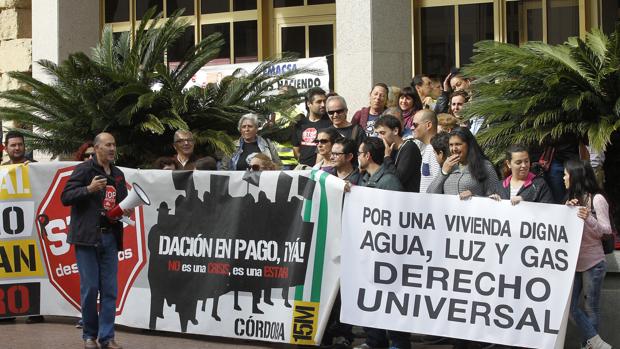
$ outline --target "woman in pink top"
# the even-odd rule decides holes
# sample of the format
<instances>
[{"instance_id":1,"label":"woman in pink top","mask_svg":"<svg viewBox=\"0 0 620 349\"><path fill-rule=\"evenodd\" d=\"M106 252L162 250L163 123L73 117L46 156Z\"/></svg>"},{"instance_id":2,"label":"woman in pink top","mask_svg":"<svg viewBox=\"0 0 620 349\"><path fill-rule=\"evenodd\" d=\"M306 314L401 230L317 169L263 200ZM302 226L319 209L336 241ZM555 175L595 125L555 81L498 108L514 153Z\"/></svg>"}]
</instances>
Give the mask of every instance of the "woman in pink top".
<instances>
[{"instance_id":1,"label":"woman in pink top","mask_svg":"<svg viewBox=\"0 0 620 349\"><path fill-rule=\"evenodd\" d=\"M585 221L574 281L570 312L570 317L582 332L584 340L581 347L606 349L612 347L602 340L598 333L600 318L600 295L603 281L607 268L601 240L603 236L612 232L609 217L609 207L596 182L589 164L579 160L569 160L564 165L564 183L567 189L568 198L567 205L578 206L577 216ZM580 302L583 298L583 308L580 307Z\"/></svg>"}]
</instances>

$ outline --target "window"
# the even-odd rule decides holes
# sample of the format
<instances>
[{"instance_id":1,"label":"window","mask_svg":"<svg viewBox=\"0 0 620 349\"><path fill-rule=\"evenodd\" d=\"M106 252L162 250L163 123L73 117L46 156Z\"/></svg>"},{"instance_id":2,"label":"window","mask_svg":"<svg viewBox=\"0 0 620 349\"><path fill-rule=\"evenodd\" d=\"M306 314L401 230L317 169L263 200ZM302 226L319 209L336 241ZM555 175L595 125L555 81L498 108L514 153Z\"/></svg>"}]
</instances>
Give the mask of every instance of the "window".
<instances>
[{"instance_id":1,"label":"window","mask_svg":"<svg viewBox=\"0 0 620 349\"><path fill-rule=\"evenodd\" d=\"M578 0L547 0L547 42L550 44L560 44L566 41L570 37L579 36L579 5Z\"/></svg>"},{"instance_id":2,"label":"window","mask_svg":"<svg viewBox=\"0 0 620 349\"><path fill-rule=\"evenodd\" d=\"M334 54L333 25L329 24L327 25L311 25L308 27L309 33L309 57L326 56L328 67L328 72L330 80L330 89L334 90L334 59L333 52Z\"/></svg>"},{"instance_id":3,"label":"window","mask_svg":"<svg viewBox=\"0 0 620 349\"><path fill-rule=\"evenodd\" d=\"M484 40L494 40L494 28L493 3L483 3L485 4L458 5L459 17L459 57L461 66L470 63L470 59L473 54L474 43Z\"/></svg>"},{"instance_id":4,"label":"window","mask_svg":"<svg viewBox=\"0 0 620 349\"><path fill-rule=\"evenodd\" d=\"M180 9L184 9L183 16L190 16L195 14L194 7L194 0L166 0L166 12L169 17L174 11Z\"/></svg>"},{"instance_id":5,"label":"window","mask_svg":"<svg viewBox=\"0 0 620 349\"><path fill-rule=\"evenodd\" d=\"M335 0L307 0L307 4L310 5L328 4L335 4Z\"/></svg>"},{"instance_id":6,"label":"window","mask_svg":"<svg viewBox=\"0 0 620 349\"><path fill-rule=\"evenodd\" d=\"M229 12L230 9L228 0L201 0L201 13L206 14Z\"/></svg>"},{"instance_id":7,"label":"window","mask_svg":"<svg viewBox=\"0 0 620 349\"><path fill-rule=\"evenodd\" d=\"M601 15L601 25L605 33L609 35L610 33L614 32L616 26L620 21L620 0L601 0L601 7L600 11Z\"/></svg>"},{"instance_id":8,"label":"window","mask_svg":"<svg viewBox=\"0 0 620 349\"><path fill-rule=\"evenodd\" d=\"M187 50L193 46L195 41L194 26L189 26L177 41L167 50L167 54L168 62L177 62L182 61Z\"/></svg>"},{"instance_id":9,"label":"window","mask_svg":"<svg viewBox=\"0 0 620 349\"><path fill-rule=\"evenodd\" d=\"M255 10L257 9L257 5L256 0L233 0L233 11L238 11Z\"/></svg>"},{"instance_id":10,"label":"window","mask_svg":"<svg viewBox=\"0 0 620 349\"><path fill-rule=\"evenodd\" d=\"M169 48L165 58L170 62L177 62L183 59L184 52L197 42L216 32L221 33L224 43L218 55L209 64L227 64L258 61L267 57L274 57L282 51L297 52L301 58L326 55L333 84L335 12L335 0L99 0L103 10L102 19L105 24L111 24L115 33L136 30L146 11L153 6L157 7L157 13L164 12L168 16L179 10L184 10L183 16L189 19L189 27L176 44ZM281 35L283 42L279 41Z\"/></svg>"},{"instance_id":11,"label":"window","mask_svg":"<svg viewBox=\"0 0 620 349\"><path fill-rule=\"evenodd\" d=\"M304 5L304 0L273 0L273 7L276 8L283 7L302 6Z\"/></svg>"},{"instance_id":12,"label":"window","mask_svg":"<svg viewBox=\"0 0 620 349\"><path fill-rule=\"evenodd\" d=\"M520 43L520 36L519 13L519 2L515 1L511 1L506 3L506 42L517 45L521 44Z\"/></svg>"},{"instance_id":13,"label":"window","mask_svg":"<svg viewBox=\"0 0 620 349\"><path fill-rule=\"evenodd\" d=\"M234 22L234 51L235 63L253 62L258 60L258 52L257 21L242 21L238 22Z\"/></svg>"},{"instance_id":14,"label":"window","mask_svg":"<svg viewBox=\"0 0 620 349\"><path fill-rule=\"evenodd\" d=\"M136 20L141 20L147 10L154 6L157 7L156 14L162 12L163 10L163 0L136 0Z\"/></svg>"},{"instance_id":15,"label":"window","mask_svg":"<svg viewBox=\"0 0 620 349\"><path fill-rule=\"evenodd\" d=\"M129 21L129 1L125 0L106 0L104 5L105 9L105 23L118 22L124 22Z\"/></svg>"},{"instance_id":16,"label":"window","mask_svg":"<svg viewBox=\"0 0 620 349\"><path fill-rule=\"evenodd\" d=\"M283 53L285 52L296 53L300 57L305 57L305 49L306 45L305 34L305 26L296 26L292 27L281 27L282 43L282 47L281 49Z\"/></svg>"},{"instance_id":17,"label":"window","mask_svg":"<svg viewBox=\"0 0 620 349\"><path fill-rule=\"evenodd\" d=\"M327 62L330 81L330 89L334 89L334 24L317 24L315 25L305 25L281 27L281 42L280 44L282 53L288 52L297 54L300 58L304 58L325 56ZM306 41L306 34L308 39Z\"/></svg>"},{"instance_id":18,"label":"window","mask_svg":"<svg viewBox=\"0 0 620 349\"><path fill-rule=\"evenodd\" d=\"M221 49L219 54L216 59L212 60L208 65L223 64L231 64L230 55L230 23L226 22L227 23L221 23L202 25L202 37L203 39L216 32L222 33L225 42Z\"/></svg>"},{"instance_id":19,"label":"window","mask_svg":"<svg viewBox=\"0 0 620 349\"><path fill-rule=\"evenodd\" d=\"M542 41L553 45L564 43L568 38L583 35L581 30L592 23L597 23L596 18L597 14L600 25L607 33L614 30L616 23L620 22L620 0L581 1L577 0L455 0L411 0L414 11L415 70L430 74L445 74L451 65L463 66L470 63L475 43L482 40L497 40L517 45L532 41ZM588 13L596 9L598 13Z\"/></svg>"},{"instance_id":20,"label":"window","mask_svg":"<svg viewBox=\"0 0 620 349\"><path fill-rule=\"evenodd\" d=\"M454 30L455 26L454 11L454 6L442 6L438 7L421 8L421 48L422 72L429 74L438 74L445 75L455 64L455 34ZM436 25L439 23L443 25Z\"/></svg>"}]
</instances>

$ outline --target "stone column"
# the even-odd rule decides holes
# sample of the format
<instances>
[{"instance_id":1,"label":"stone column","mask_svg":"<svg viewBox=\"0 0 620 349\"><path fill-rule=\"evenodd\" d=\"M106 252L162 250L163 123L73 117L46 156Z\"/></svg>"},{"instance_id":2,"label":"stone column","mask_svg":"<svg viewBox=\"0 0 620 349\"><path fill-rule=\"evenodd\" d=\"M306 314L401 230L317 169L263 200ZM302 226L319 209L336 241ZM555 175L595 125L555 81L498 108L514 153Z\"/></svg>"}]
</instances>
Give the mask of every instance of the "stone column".
<instances>
[{"instance_id":1,"label":"stone column","mask_svg":"<svg viewBox=\"0 0 620 349\"><path fill-rule=\"evenodd\" d=\"M336 69L335 84L336 91L347 99L350 118L357 109L368 105L368 95L373 84L379 82L400 87L408 85L411 79L412 55L412 12L410 0L337 0L336 5Z\"/></svg>"},{"instance_id":2,"label":"stone column","mask_svg":"<svg viewBox=\"0 0 620 349\"><path fill-rule=\"evenodd\" d=\"M7 73L12 71L27 72L31 72L32 64L32 43L31 0L0 0L0 92L23 87L17 80L10 78ZM9 126L7 120L3 120L3 126ZM0 105L5 102L0 101ZM0 131L0 138L2 134Z\"/></svg>"},{"instance_id":3,"label":"stone column","mask_svg":"<svg viewBox=\"0 0 620 349\"><path fill-rule=\"evenodd\" d=\"M91 50L99 41L100 29L100 12L99 1L93 0L32 0L32 16L33 20L32 41L32 58L34 62L44 58L57 64L67 58L69 54L80 51L90 54ZM35 64L33 68L33 77L45 81L50 78Z\"/></svg>"}]
</instances>

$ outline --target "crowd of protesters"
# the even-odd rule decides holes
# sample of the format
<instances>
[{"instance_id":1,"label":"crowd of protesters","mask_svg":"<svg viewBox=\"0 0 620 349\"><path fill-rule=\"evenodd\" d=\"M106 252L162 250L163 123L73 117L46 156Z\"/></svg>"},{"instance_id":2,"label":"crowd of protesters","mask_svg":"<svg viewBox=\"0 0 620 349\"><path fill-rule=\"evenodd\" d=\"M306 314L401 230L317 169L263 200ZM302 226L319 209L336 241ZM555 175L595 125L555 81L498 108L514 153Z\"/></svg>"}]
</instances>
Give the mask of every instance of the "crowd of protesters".
<instances>
[{"instance_id":1,"label":"crowd of protesters","mask_svg":"<svg viewBox=\"0 0 620 349\"><path fill-rule=\"evenodd\" d=\"M157 169L178 170L263 170L319 169L345 180L348 186L357 185L387 190L455 195L464 200L474 197L486 197L496 200L509 200L514 205L527 201L578 206L577 216L585 221L569 316L582 332L582 348L612 348L597 335L600 318L600 294L606 266L601 240L612 233L609 212L609 204L602 192L601 164L603 160L600 154L589 152L583 141L565 139L534 149L515 144L506 150L506 158L500 171L493 166L474 137L485 126L483 118L475 117L464 120L462 112L471 98L471 81L458 74L450 74L445 79L417 74L408 86L400 88L378 83L370 88L368 105L354 112L350 119L345 97L316 88L309 89L305 95L306 115L300 115L292 128L290 147L278 144L259 135L260 117L254 114L243 115L238 122L239 137L230 156L199 158L194 152L195 139L191 131L178 130L172 139L175 155L158 158L152 166ZM366 349L389 346L400 349L410 349L409 333L366 328L366 341L355 348ZM5 147L10 160L4 164L28 163L23 138L10 131L6 136ZM327 344L349 347L353 339L351 328L335 319L326 332ZM85 142L76 153L75 160L85 161L94 157L93 142ZM279 155L291 148L292 152L284 165ZM472 342L455 341L455 347L472 347ZM593 170L588 155L593 156Z\"/></svg>"}]
</instances>

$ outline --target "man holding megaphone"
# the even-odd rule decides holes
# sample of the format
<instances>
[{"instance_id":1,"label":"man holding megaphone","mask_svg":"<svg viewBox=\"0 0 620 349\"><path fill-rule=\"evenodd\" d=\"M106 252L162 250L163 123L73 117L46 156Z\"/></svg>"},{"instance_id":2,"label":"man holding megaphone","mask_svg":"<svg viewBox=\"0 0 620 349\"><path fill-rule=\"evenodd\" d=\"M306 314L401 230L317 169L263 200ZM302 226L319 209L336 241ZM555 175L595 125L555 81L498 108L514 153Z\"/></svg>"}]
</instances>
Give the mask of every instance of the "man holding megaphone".
<instances>
[{"instance_id":1,"label":"man holding megaphone","mask_svg":"<svg viewBox=\"0 0 620 349\"><path fill-rule=\"evenodd\" d=\"M71 219L67 242L74 244L78 269L80 277L80 289L84 344L86 349L96 349L98 340L102 348L116 349L123 348L114 341L114 327L117 289L118 253L122 248L122 235L123 225L119 220L121 213L128 216L133 208L117 208L128 195L123 172L113 165L116 154L116 144L113 135L104 132L97 135L94 141L95 157L76 166L61 195L62 203L66 206L71 206ZM98 295L100 299L100 311L96 311ZM108 214L112 209L119 213L109 216Z\"/></svg>"}]
</instances>

